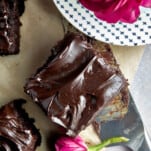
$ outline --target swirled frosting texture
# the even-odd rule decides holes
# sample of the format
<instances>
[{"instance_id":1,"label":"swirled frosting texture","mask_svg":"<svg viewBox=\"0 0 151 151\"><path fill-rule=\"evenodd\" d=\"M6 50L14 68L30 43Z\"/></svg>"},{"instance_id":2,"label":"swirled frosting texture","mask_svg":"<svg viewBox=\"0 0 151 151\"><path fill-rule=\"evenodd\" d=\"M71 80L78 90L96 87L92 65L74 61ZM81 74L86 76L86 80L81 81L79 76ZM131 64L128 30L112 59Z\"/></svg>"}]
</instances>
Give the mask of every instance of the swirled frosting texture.
<instances>
[{"instance_id":1,"label":"swirled frosting texture","mask_svg":"<svg viewBox=\"0 0 151 151\"><path fill-rule=\"evenodd\" d=\"M42 107L50 119L55 123L59 125L65 129L65 134L72 136L76 135L79 131L83 129L94 120L98 113L124 89L127 87L127 82L124 78L120 71L116 68L112 67L108 62L106 58L96 51L86 37L80 35L68 34L57 46L52 49L52 54L45 65L41 68L38 71L32 78L30 78L25 87L25 91Z\"/></svg>"},{"instance_id":2,"label":"swirled frosting texture","mask_svg":"<svg viewBox=\"0 0 151 151\"><path fill-rule=\"evenodd\" d=\"M24 100L17 100L15 101L10 103L4 106L0 109L0 150L5 151L33 151L35 150L37 145L39 145L40 141L40 135L38 131L33 124L31 119L28 118L28 116L25 112L21 107L21 104L24 103Z\"/></svg>"}]
</instances>

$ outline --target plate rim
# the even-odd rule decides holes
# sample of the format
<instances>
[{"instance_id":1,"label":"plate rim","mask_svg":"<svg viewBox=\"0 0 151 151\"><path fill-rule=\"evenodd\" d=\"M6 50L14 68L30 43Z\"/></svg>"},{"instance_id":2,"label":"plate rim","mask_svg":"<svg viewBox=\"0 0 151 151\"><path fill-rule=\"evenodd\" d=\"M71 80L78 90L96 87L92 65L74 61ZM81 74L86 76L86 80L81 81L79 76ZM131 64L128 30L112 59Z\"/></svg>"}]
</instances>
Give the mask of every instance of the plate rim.
<instances>
[{"instance_id":1,"label":"plate rim","mask_svg":"<svg viewBox=\"0 0 151 151\"><path fill-rule=\"evenodd\" d=\"M53 0L54 3L57 8L63 17L77 29L84 34L99 41L113 45L122 46L142 46L146 45L151 44L151 40L150 38L146 41L148 42L143 43L145 42L139 43L125 43L121 44L120 42L116 43L115 41L115 44L113 40L111 43L111 41L107 41L103 39L101 39L95 36L91 35L90 35L82 30L79 26L72 22L72 20L66 15L65 14L63 11L64 9L62 8L61 10L60 7L57 3L58 0ZM133 24L118 22L114 24L111 24L104 21L98 19L98 22L99 21L105 23L107 25L111 25L115 26L120 24L128 26L126 25L130 25L130 26L135 24L136 22L137 24L137 21ZM142 7L139 9L144 10L149 10L149 8L146 8ZM82 7L86 10L84 11L88 10L82 6L80 7ZM94 15L94 13L93 15L95 18L96 19L97 19ZM93 13L93 12L90 11L90 13ZM151 35L148 36L151 37ZM150 19L151 21L151 18Z\"/></svg>"}]
</instances>

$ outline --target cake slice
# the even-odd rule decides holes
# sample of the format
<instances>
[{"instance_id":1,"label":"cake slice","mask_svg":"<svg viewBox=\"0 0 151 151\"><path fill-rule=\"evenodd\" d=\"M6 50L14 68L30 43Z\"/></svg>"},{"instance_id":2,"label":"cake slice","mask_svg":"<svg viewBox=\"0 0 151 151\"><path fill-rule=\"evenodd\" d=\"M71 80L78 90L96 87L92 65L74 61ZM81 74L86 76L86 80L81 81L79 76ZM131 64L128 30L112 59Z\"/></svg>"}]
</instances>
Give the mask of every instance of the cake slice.
<instances>
[{"instance_id":1,"label":"cake slice","mask_svg":"<svg viewBox=\"0 0 151 151\"><path fill-rule=\"evenodd\" d=\"M19 99L21 100L16 100L9 103L5 105L0 108L0 150L3 151L35 151L37 146L41 143L40 142L41 137L39 132L33 124L33 120L29 118L27 114L23 108L21 107L24 102L25 104L25 100Z\"/></svg>"},{"instance_id":2,"label":"cake slice","mask_svg":"<svg viewBox=\"0 0 151 151\"><path fill-rule=\"evenodd\" d=\"M0 55L3 55L16 54L19 52L20 34L20 26L21 24L19 18L22 13L23 13L24 9L24 0L1 0L0 3Z\"/></svg>"},{"instance_id":3,"label":"cake slice","mask_svg":"<svg viewBox=\"0 0 151 151\"><path fill-rule=\"evenodd\" d=\"M37 71L27 82L25 86L25 92L31 96L33 100L39 104L45 112L50 120L57 125L60 126L60 131L67 135L72 136L77 135L80 131L84 129L94 121L99 114L100 120L113 110L106 109L112 104L112 106L116 106L116 101L120 105L121 109L125 108L126 109L128 105L128 96L127 81L122 74L109 48L101 51L97 48L90 39L80 34L69 33L65 36L63 40L58 43L51 51L51 55L45 64L40 68ZM119 115L114 117L119 119ZM120 114L124 115L126 111Z\"/></svg>"}]
</instances>

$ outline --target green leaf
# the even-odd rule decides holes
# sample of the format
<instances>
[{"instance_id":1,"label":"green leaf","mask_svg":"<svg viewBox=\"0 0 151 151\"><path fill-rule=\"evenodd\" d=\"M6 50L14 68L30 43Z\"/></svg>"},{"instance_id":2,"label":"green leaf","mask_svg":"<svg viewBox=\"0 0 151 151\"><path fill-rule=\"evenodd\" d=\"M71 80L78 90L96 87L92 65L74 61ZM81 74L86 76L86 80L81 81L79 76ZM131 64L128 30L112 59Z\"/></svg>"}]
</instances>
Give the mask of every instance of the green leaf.
<instances>
[{"instance_id":1,"label":"green leaf","mask_svg":"<svg viewBox=\"0 0 151 151\"><path fill-rule=\"evenodd\" d=\"M112 137L114 138L110 138L101 142L100 144L88 147L88 151L99 151L103 148L109 145L117 143L125 142L129 141L129 139L125 137Z\"/></svg>"}]
</instances>

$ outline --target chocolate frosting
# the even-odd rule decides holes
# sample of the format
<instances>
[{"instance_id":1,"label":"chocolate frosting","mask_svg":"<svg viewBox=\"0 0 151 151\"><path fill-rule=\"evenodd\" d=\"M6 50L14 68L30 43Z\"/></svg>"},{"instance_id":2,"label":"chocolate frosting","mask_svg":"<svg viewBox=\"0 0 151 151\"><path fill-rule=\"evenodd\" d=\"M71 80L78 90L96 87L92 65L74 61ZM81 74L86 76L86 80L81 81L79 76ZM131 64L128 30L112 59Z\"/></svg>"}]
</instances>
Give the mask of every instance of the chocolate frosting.
<instances>
[{"instance_id":1,"label":"chocolate frosting","mask_svg":"<svg viewBox=\"0 0 151 151\"><path fill-rule=\"evenodd\" d=\"M52 54L45 65L30 79L25 87L25 91L39 104L40 104L51 120L55 123L61 126L65 129L67 135L74 136L81 130L83 129L95 119L99 112L101 112L102 108L115 98L120 92L127 84L127 83L120 71L116 68L112 67L102 55L95 50L90 42L83 36L79 35L69 34L57 46L53 48Z\"/></svg>"},{"instance_id":2,"label":"chocolate frosting","mask_svg":"<svg viewBox=\"0 0 151 151\"><path fill-rule=\"evenodd\" d=\"M22 103L24 103L24 100L17 100L15 101L10 103L4 106L0 109L0 150L5 151L34 151L37 145L39 145L40 141L40 135L38 131L33 124L33 122L32 120L28 118L28 116L25 112L21 107Z\"/></svg>"},{"instance_id":3,"label":"chocolate frosting","mask_svg":"<svg viewBox=\"0 0 151 151\"><path fill-rule=\"evenodd\" d=\"M10 140L4 137L1 137L0 135L0 151L19 151L15 143L14 143Z\"/></svg>"}]
</instances>

